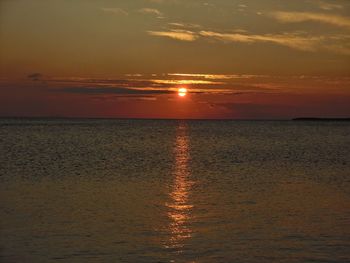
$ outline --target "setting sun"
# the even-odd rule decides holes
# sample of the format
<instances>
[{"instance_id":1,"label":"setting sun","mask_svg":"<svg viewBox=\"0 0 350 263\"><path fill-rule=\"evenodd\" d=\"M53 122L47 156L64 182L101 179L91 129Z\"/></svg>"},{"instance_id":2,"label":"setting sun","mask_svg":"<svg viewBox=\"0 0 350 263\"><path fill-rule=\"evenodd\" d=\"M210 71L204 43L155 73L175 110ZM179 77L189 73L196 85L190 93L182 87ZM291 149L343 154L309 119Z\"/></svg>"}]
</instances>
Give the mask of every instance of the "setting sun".
<instances>
[{"instance_id":1,"label":"setting sun","mask_svg":"<svg viewBox=\"0 0 350 263\"><path fill-rule=\"evenodd\" d=\"M187 95L187 89L185 88L179 88L178 91L178 95L181 97L183 97Z\"/></svg>"}]
</instances>

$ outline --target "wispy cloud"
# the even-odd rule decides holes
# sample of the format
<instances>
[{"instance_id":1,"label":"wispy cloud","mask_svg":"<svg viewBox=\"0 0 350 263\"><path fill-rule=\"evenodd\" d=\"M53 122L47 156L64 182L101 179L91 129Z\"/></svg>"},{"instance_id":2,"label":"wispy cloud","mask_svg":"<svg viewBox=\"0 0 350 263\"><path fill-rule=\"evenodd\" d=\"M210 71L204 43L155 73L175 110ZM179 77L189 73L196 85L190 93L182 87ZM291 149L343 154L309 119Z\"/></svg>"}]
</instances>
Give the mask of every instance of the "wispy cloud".
<instances>
[{"instance_id":1,"label":"wispy cloud","mask_svg":"<svg viewBox=\"0 0 350 263\"><path fill-rule=\"evenodd\" d=\"M42 79L43 77L44 76L40 73L33 73L31 74L30 74L26 77L29 77L27 78L33 81L37 81Z\"/></svg>"},{"instance_id":2,"label":"wispy cloud","mask_svg":"<svg viewBox=\"0 0 350 263\"><path fill-rule=\"evenodd\" d=\"M333 0L333 3L331 3L323 1L318 1L318 2L316 1L316 3L320 9L326 10L329 11L329 10L342 9L344 8L343 5L336 3L335 4ZM309 1L314 3L315 1Z\"/></svg>"},{"instance_id":3,"label":"wispy cloud","mask_svg":"<svg viewBox=\"0 0 350 263\"><path fill-rule=\"evenodd\" d=\"M144 8L140 9L137 11L143 14L149 14L158 16L162 16L163 15L162 12L161 13L158 9L150 8Z\"/></svg>"},{"instance_id":4,"label":"wispy cloud","mask_svg":"<svg viewBox=\"0 0 350 263\"><path fill-rule=\"evenodd\" d=\"M176 73L169 73L168 76L183 77L190 77L207 79L214 80L223 79L221 80L238 79L246 79L256 77L260 77L260 75L234 75L216 74L194 74Z\"/></svg>"},{"instance_id":5,"label":"wispy cloud","mask_svg":"<svg viewBox=\"0 0 350 263\"><path fill-rule=\"evenodd\" d=\"M245 94L255 92L273 92L276 88L264 87L259 80L259 84L253 83L234 83L227 79L223 79L219 81L212 81L210 77L206 78L208 76L214 76L216 75L192 74L199 77L196 79L174 79L178 77L185 77L188 75L179 73L180 74L163 74L164 79L146 79L138 81L134 79L90 79L78 78L60 79L55 78L48 81L46 90L57 93L79 94L83 94L87 96L93 96L97 98L103 98L103 96L112 96L116 97L131 96L134 98L141 96L151 96L176 94L180 86L185 85L187 86L190 94Z\"/></svg>"},{"instance_id":6,"label":"wispy cloud","mask_svg":"<svg viewBox=\"0 0 350 263\"><path fill-rule=\"evenodd\" d=\"M240 4L239 3L238 8L237 10L241 12L244 12L248 6L244 4Z\"/></svg>"},{"instance_id":7,"label":"wispy cloud","mask_svg":"<svg viewBox=\"0 0 350 263\"><path fill-rule=\"evenodd\" d=\"M180 80L169 79L165 80L157 79L159 80L152 80L152 82L162 84L182 85L188 85L201 84L216 85L221 84L225 84L222 82L217 82L205 80L201 80L195 79L197 80L192 79Z\"/></svg>"},{"instance_id":8,"label":"wispy cloud","mask_svg":"<svg viewBox=\"0 0 350 263\"><path fill-rule=\"evenodd\" d=\"M332 41L328 41L330 42L324 44L323 47L324 49L341 54L348 55L350 55L350 36L344 35L340 36L337 36L331 37ZM342 44L345 42L347 44Z\"/></svg>"},{"instance_id":9,"label":"wispy cloud","mask_svg":"<svg viewBox=\"0 0 350 263\"><path fill-rule=\"evenodd\" d=\"M341 54L350 55L350 46L346 44L350 40L350 36L345 35L331 36L314 36L303 33L298 32L294 33L274 34L265 34L261 35L255 34L224 33L208 31L200 31L200 35L204 37L208 37L216 39L220 41L227 42L238 42L251 44L252 43L272 43L278 45L285 46L296 50L316 52L316 51L325 50Z\"/></svg>"},{"instance_id":10,"label":"wispy cloud","mask_svg":"<svg viewBox=\"0 0 350 263\"><path fill-rule=\"evenodd\" d=\"M173 23L168 23L170 26L180 28L200 28L201 26L197 24L188 23L172 22Z\"/></svg>"},{"instance_id":11,"label":"wispy cloud","mask_svg":"<svg viewBox=\"0 0 350 263\"><path fill-rule=\"evenodd\" d=\"M200 34L201 36L215 38L215 39L227 42L238 42L247 43L264 42L268 42L300 50L309 51L314 51L317 49L317 45L323 40L323 37L319 37L303 36L295 33L275 34L256 35L252 34L241 34L237 33L233 34L229 33L223 33L208 31L201 31Z\"/></svg>"},{"instance_id":12,"label":"wispy cloud","mask_svg":"<svg viewBox=\"0 0 350 263\"><path fill-rule=\"evenodd\" d=\"M101 8L101 10L107 13L110 13L118 15L123 15L127 16L128 14L128 12L120 8L108 8L105 7Z\"/></svg>"},{"instance_id":13,"label":"wispy cloud","mask_svg":"<svg viewBox=\"0 0 350 263\"><path fill-rule=\"evenodd\" d=\"M313 52L319 51L323 51L341 54L350 55L350 47L349 42L350 36L345 34L341 35L315 35L302 31L268 34L252 34L244 30L237 30L226 32L203 30L201 30L201 26L177 22L168 23L168 25L176 28L162 31L147 31L147 33L153 36L170 38L181 41L186 41L190 42L202 38L209 38L228 43L233 42L237 42L250 44L257 43L268 43L282 46L297 50ZM314 13L298 12L290 12L278 11L267 14L280 21L286 23L294 23L306 21L317 21L343 27L350 27L350 18L335 15Z\"/></svg>"},{"instance_id":14,"label":"wispy cloud","mask_svg":"<svg viewBox=\"0 0 350 263\"><path fill-rule=\"evenodd\" d=\"M205 74L175 73L169 73L160 75L156 80L152 75L144 76L140 80L132 78L116 79L95 79L75 77L67 78L43 78L45 85L40 87L45 90L56 93L81 94L91 97L115 97L132 96L133 100L135 97L146 96L158 97L158 95L167 95L171 96L177 93L178 88L184 85L188 88L190 94L194 95L217 94L239 95L256 93L257 94L293 93L301 91L304 92L311 92L322 89L336 93L343 94L345 87L349 86L350 79L345 77L338 77L302 76L291 76L247 75L237 75L233 74L227 75ZM8 82L0 82L0 88L9 86ZM24 85L34 85L31 81ZM133 76L134 74L127 74Z\"/></svg>"},{"instance_id":15,"label":"wispy cloud","mask_svg":"<svg viewBox=\"0 0 350 263\"><path fill-rule=\"evenodd\" d=\"M268 15L279 21L285 23L297 23L302 22L311 21L328 24L335 26L341 27L345 27L350 28L350 18L348 17L338 15L321 13L303 12L293 12L279 11L275 11L277 12L272 12Z\"/></svg>"},{"instance_id":16,"label":"wispy cloud","mask_svg":"<svg viewBox=\"0 0 350 263\"><path fill-rule=\"evenodd\" d=\"M149 2L154 3L160 4L165 2L164 1L164 0L149 0Z\"/></svg>"},{"instance_id":17,"label":"wispy cloud","mask_svg":"<svg viewBox=\"0 0 350 263\"><path fill-rule=\"evenodd\" d=\"M113 94L118 95L116 94L127 95L139 95L160 94L170 94L175 92L167 89L138 89L114 87L65 87L67 88L58 89L54 89L54 91L69 93L88 94L92 95L103 94Z\"/></svg>"},{"instance_id":18,"label":"wispy cloud","mask_svg":"<svg viewBox=\"0 0 350 263\"><path fill-rule=\"evenodd\" d=\"M148 95L128 95L130 94L122 95L114 95L107 94L103 95L98 95L91 98L98 101L131 101L129 100L136 101L156 101L157 99L157 97L156 96Z\"/></svg>"},{"instance_id":19,"label":"wispy cloud","mask_svg":"<svg viewBox=\"0 0 350 263\"><path fill-rule=\"evenodd\" d=\"M148 31L148 35L149 34L153 36L166 37L178 40L185 41L195 41L198 37L194 32L186 30L172 30L168 31Z\"/></svg>"}]
</instances>

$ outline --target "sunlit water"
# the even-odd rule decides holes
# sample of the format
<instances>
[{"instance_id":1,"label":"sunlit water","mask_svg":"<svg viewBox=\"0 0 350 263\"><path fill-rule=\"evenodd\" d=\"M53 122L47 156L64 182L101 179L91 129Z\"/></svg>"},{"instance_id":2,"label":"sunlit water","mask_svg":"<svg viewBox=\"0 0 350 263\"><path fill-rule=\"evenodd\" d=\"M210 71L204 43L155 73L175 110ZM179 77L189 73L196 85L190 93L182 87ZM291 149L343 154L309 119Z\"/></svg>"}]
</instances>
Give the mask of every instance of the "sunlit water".
<instances>
[{"instance_id":1,"label":"sunlit water","mask_svg":"<svg viewBox=\"0 0 350 263\"><path fill-rule=\"evenodd\" d=\"M0 262L246 262L348 262L350 257L350 124L334 122L287 122L199 121L83 120L4 120L0 121L0 165L1 197Z\"/></svg>"}]
</instances>

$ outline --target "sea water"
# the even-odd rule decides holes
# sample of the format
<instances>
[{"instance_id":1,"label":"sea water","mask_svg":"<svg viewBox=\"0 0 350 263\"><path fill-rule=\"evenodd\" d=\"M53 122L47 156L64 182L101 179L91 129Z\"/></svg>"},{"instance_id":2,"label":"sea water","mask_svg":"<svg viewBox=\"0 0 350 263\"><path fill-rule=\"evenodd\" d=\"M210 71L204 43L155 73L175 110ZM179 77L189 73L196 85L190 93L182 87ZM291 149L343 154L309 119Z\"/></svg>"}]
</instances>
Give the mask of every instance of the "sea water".
<instances>
[{"instance_id":1,"label":"sea water","mask_svg":"<svg viewBox=\"0 0 350 263\"><path fill-rule=\"evenodd\" d=\"M0 124L0 262L298 262L345 262L350 260L350 124L345 122L245 121L130 120L1 119Z\"/></svg>"}]
</instances>

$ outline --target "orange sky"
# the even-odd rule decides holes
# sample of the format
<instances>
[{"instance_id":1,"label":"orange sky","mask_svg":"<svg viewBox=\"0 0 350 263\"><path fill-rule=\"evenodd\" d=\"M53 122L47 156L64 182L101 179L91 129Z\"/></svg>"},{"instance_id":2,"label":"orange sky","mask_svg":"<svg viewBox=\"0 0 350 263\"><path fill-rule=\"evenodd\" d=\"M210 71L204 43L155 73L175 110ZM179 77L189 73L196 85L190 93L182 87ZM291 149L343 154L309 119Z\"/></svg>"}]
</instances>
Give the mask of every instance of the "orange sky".
<instances>
[{"instance_id":1,"label":"orange sky","mask_svg":"<svg viewBox=\"0 0 350 263\"><path fill-rule=\"evenodd\" d=\"M350 117L350 2L345 0L306 0L294 1L258 0L241 1L235 0L206 1L194 0L170 0L64 1L15 0L0 2L0 116L116 117L121 118L187 118L284 119L302 116L309 117ZM186 97L178 97L177 90L181 87L189 89Z\"/></svg>"}]
</instances>

